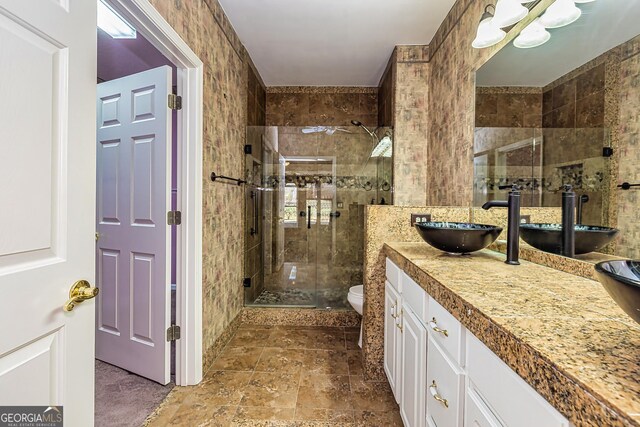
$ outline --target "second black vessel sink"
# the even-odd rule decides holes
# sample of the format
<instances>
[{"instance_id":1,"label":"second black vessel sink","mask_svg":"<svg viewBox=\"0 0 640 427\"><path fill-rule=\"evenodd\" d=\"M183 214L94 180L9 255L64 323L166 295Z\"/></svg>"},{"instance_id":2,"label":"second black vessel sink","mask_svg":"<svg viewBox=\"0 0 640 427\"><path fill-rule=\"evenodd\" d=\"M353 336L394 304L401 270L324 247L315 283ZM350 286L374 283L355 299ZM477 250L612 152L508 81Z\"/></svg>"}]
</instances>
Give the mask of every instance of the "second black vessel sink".
<instances>
[{"instance_id":1,"label":"second black vessel sink","mask_svg":"<svg viewBox=\"0 0 640 427\"><path fill-rule=\"evenodd\" d=\"M423 239L432 246L445 252L458 254L478 251L488 246L496 240L502 231L502 228L497 226L480 224L451 222L424 222L415 224L416 228Z\"/></svg>"},{"instance_id":2,"label":"second black vessel sink","mask_svg":"<svg viewBox=\"0 0 640 427\"><path fill-rule=\"evenodd\" d=\"M562 228L560 224L535 223L520 225L520 235L523 240L530 245L543 251L558 254L562 254ZM584 254L596 251L602 248L612 241L619 231L614 228L584 225L575 225L575 255Z\"/></svg>"},{"instance_id":3,"label":"second black vessel sink","mask_svg":"<svg viewBox=\"0 0 640 427\"><path fill-rule=\"evenodd\" d=\"M640 324L640 261L634 260L615 260L613 261L607 261L596 264L595 268L598 279L615 302L631 317Z\"/></svg>"}]
</instances>

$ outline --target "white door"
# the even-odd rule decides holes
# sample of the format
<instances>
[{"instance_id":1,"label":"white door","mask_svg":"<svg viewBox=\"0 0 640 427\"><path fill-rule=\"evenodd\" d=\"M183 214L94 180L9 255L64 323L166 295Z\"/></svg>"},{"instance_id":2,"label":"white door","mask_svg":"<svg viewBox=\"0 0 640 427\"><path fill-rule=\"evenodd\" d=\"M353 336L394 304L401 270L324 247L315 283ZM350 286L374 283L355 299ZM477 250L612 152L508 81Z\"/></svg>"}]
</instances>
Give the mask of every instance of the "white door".
<instances>
[{"instance_id":1,"label":"white door","mask_svg":"<svg viewBox=\"0 0 640 427\"><path fill-rule=\"evenodd\" d=\"M391 284L387 281L385 285L385 304L384 327L384 369L397 403L400 401L400 390L398 386L399 359L401 347L400 336L400 331L396 320L401 308L397 306L400 302L400 297Z\"/></svg>"},{"instance_id":2,"label":"white door","mask_svg":"<svg viewBox=\"0 0 640 427\"><path fill-rule=\"evenodd\" d=\"M171 111L168 106L168 98L171 88L171 67L163 66L158 68L99 84L97 102L97 221L96 282L101 291L97 299L96 324L96 358L164 384L170 381L170 344L165 336L170 323L171 260L170 228L167 224L167 213L170 209L171 185Z\"/></svg>"},{"instance_id":3,"label":"white door","mask_svg":"<svg viewBox=\"0 0 640 427\"><path fill-rule=\"evenodd\" d=\"M65 426L93 426L94 370L94 301L86 301L69 312L62 311L73 283L82 279L91 281L94 275L95 144L96 14L96 2L83 0L38 1L34 0L0 0L0 94L4 102L0 103L0 127L2 134L0 145L0 191L3 201L0 213L0 405L63 405Z\"/></svg>"},{"instance_id":4,"label":"white door","mask_svg":"<svg viewBox=\"0 0 640 427\"><path fill-rule=\"evenodd\" d=\"M400 411L405 427L424 427L426 423L426 404L427 332L425 327L420 322L417 317L407 306L403 305L401 321L402 329L401 339L402 343L402 357L399 384L401 388L401 394Z\"/></svg>"}]
</instances>

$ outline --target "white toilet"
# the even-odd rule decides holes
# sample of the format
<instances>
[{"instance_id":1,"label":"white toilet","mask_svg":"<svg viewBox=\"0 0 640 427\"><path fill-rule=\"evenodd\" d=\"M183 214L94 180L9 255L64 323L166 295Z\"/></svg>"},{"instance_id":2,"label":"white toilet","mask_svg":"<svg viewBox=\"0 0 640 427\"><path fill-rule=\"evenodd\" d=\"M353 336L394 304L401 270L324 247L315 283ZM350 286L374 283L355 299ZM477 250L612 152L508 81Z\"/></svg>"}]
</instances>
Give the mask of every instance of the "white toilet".
<instances>
[{"instance_id":1,"label":"white toilet","mask_svg":"<svg viewBox=\"0 0 640 427\"><path fill-rule=\"evenodd\" d=\"M363 302L364 298L363 291L363 285L357 285L359 286L354 286L349 289L348 298L347 298L352 307L362 316L363 310ZM362 348L362 323L361 321L360 335L358 345Z\"/></svg>"}]
</instances>

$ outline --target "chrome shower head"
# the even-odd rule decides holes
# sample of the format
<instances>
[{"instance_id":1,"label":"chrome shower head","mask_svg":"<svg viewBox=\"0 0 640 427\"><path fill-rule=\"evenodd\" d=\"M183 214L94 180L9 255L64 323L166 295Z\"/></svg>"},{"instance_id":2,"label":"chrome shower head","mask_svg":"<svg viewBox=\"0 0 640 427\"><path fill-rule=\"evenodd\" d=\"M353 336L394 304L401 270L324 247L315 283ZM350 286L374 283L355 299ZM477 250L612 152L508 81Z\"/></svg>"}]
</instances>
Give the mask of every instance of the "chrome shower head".
<instances>
[{"instance_id":1,"label":"chrome shower head","mask_svg":"<svg viewBox=\"0 0 640 427\"><path fill-rule=\"evenodd\" d=\"M351 123L355 126L361 127L362 128L373 138L377 141L378 139L375 134L359 121L357 120L351 120Z\"/></svg>"}]
</instances>

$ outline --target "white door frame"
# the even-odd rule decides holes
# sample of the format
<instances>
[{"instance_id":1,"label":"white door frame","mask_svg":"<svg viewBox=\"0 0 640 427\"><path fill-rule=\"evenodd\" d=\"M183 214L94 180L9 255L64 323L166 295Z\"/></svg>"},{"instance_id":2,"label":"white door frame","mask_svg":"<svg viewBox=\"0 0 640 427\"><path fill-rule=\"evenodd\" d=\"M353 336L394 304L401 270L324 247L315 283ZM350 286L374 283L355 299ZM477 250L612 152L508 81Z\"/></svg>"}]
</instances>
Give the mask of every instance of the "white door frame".
<instances>
[{"instance_id":1,"label":"white door frame","mask_svg":"<svg viewBox=\"0 0 640 427\"><path fill-rule=\"evenodd\" d=\"M108 0L111 6L127 20L156 48L177 67L177 92L182 98L182 108L177 115L178 154L178 192L177 209L182 212L182 223L178 228L177 240L176 305L176 322L181 328L181 337L176 343L176 385L195 385L202 380L202 185L203 81L203 63L153 6L146 0Z\"/></svg>"}]
</instances>

